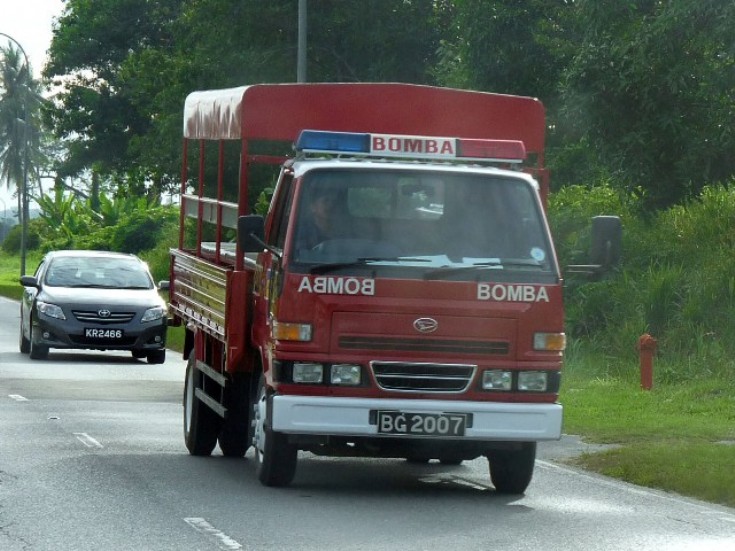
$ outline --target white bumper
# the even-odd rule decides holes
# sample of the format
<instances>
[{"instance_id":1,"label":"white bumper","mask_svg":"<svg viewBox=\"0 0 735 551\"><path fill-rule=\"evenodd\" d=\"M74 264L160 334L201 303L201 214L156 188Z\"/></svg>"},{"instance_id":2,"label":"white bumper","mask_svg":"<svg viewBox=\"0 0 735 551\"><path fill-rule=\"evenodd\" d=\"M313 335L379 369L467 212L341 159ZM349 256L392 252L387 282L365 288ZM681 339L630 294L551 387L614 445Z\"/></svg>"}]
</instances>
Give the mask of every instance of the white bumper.
<instances>
[{"instance_id":1,"label":"white bumper","mask_svg":"<svg viewBox=\"0 0 735 551\"><path fill-rule=\"evenodd\" d=\"M394 436L390 435L379 435L376 421L371 424L371 411L388 410L416 413L464 413L472 415L472 426L467 428L461 440L494 441L529 441L556 440L561 437L562 415L562 406L558 404L532 404L431 400L374 399L277 395L272 398L272 430L285 433L342 436Z\"/></svg>"}]
</instances>

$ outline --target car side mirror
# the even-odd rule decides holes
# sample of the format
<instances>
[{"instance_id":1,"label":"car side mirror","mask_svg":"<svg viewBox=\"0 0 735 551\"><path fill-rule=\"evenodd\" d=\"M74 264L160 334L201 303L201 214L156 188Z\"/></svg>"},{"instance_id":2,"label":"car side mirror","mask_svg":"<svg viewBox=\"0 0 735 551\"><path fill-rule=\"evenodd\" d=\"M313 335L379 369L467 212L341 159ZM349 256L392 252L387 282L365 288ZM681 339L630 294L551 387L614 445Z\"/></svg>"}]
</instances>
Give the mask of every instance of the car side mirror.
<instances>
[{"instance_id":1,"label":"car side mirror","mask_svg":"<svg viewBox=\"0 0 735 551\"><path fill-rule=\"evenodd\" d=\"M170 289L170 281L166 280L159 281L158 288L161 291L166 291Z\"/></svg>"},{"instance_id":2,"label":"car side mirror","mask_svg":"<svg viewBox=\"0 0 735 551\"><path fill-rule=\"evenodd\" d=\"M39 283L36 277L32 276L25 275L20 277L19 281L22 286L27 287L32 287L39 288Z\"/></svg>"},{"instance_id":3,"label":"car side mirror","mask_svg":"<svg viewBox=\"0 0 735 551\"><path fill-rule=\"evenodd\" d=\"M620 263L622 248L622 224L620 218L616 216L597 216L592 218L591 237L589 264L567 266L566 271L570 273L580 273L589 275L594 278L600 276L616 267Z\"/></svg>"}]
</instances>

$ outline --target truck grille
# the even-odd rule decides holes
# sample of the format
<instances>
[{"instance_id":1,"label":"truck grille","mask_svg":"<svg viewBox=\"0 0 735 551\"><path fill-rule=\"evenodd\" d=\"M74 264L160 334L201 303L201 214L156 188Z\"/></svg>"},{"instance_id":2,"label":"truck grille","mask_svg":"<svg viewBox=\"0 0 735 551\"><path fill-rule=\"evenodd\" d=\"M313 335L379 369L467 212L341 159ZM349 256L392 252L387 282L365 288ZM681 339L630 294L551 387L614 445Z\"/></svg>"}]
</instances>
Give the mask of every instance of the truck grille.
<instances>
[{"instance_id":1,"label":"truck grille","mask_svg":"<svg viewBox=\"0 0 735 551\"><path fill-rule=\"evenodd\" d=\"M74 310L73 314L78 321L85 323L107 324L124 323L130 322L135 317L135 312L110 312L109 317L101 317L99 314L99 310L91 311Z\"/></svg>"},{"instance_id":2,"label":"truck grille","mask_svg":"<svg viewBox=\"0 0 735 551\"><path fill-rule=\"evenodd\" d=\"M455 364L382 362L371 362L371 368L376 381L381 389L408 392L460 393L466 390L473 378L476 369L475 365Z\"/></svg>"},{"instance_id":3,"label":"truck grille","mask_svg":"<svg viewBox=\"0 0 735 551\"><path fill-rule=\"evenodd\" d=\"M507 342L497 341L474 341L439 339L411 338L342 336L339 340L339 347L347 349L363 349L370 350L403 351L439 352L454 353L494 355L507 355L509 351L509 346Z\"/></svg>"}]
</instances>

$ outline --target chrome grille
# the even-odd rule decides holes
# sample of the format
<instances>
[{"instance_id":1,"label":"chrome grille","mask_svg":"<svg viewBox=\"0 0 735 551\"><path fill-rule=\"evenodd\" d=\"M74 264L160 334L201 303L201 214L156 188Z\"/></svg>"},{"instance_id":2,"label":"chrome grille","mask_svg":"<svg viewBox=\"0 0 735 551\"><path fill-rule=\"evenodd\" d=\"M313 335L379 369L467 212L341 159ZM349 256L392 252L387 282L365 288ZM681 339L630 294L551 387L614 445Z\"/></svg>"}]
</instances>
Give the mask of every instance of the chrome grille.
<instances>
[{"instance_id":1,"label":"chrome grille","mask_svg":"<svg viewBox=\"0 0 735 551\"><path fill-rule=\"evenodd\" d=\"M463 364L410 363L392 362L371 362L371 367L376 381L380 388L386 390L410 392L459 393L467 389L476 371L476 366Z\"/></svg>"},{"instance_id":2,"label":"chrome grille","mask_svg":"<svg viewBox=\"0 0 735 551\"><path fill-rule=\"evenodd\" d=\"M78 321L85 323L110 324L129 323L135 316L135 312L115 312L111 311L109 317L101 317L99 314L99 310L90 311L74 310L73 314Z\"/></svg>"}]
</instances>

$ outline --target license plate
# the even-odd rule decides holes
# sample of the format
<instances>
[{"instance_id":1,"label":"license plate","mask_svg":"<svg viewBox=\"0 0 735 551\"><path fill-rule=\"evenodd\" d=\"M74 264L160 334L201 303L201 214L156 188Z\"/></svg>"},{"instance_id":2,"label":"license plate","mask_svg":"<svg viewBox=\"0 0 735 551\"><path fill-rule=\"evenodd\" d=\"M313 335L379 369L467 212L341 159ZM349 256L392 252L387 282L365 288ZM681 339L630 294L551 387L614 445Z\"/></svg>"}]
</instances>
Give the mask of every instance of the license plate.
<instances>
[{"instance_id":1,"label":"license plate","mask_svg":"<svg viewBox=\"0 0 735 551\"><path fill-rule=\"evenodd\" d=\"M378 433L383 434L413 435L426 436L449 437L464 436L468 417L464 414L443 413L439 414L429 413L416 413L393 411L377 411Z\"/></svg>"},{"instance_id":2,"label":"license plate","mask_svg":"<svg viewBox=\"0 0 735 551\"><path fill-rule=\"evenodd\" d=\"M123 330L117 329L86 328L85 327L84 332L85 337L91 339L106 339L115 340L122 339L124 335Z\"/></svg>"}]
</instances>

